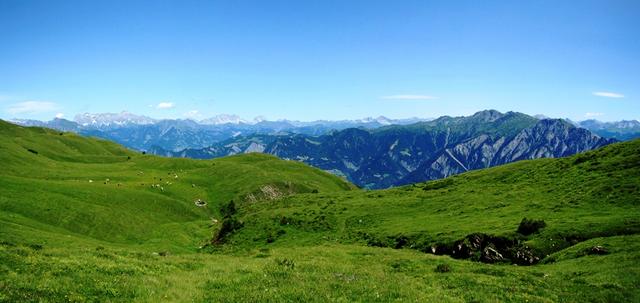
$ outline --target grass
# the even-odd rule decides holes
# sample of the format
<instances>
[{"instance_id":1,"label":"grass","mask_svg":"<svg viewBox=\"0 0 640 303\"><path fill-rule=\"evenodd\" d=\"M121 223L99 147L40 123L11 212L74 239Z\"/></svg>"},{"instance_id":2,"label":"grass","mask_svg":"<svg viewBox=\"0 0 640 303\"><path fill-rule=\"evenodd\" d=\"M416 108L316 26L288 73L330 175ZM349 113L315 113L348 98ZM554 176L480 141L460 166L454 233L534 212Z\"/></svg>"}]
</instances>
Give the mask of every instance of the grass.
<instances>
[{"instance_id":1,"label":"grass","mask_svg":"<svg viewBox=\"0 0 640 303\"><path fill-rule=\"evenodd\" d=\"M306 194L292 196L281 200L249 205L244 208L248 225L255 224L255 228L245 227L246 236L239 235L238 243L246 243L262 230L267 230L279 218L285 217L290 221L280 225L292 238L296 233L309 234L310 226L315 224L312 234L336 238L341 242L351 243L365 240L364 234L382 241L393 240L400 236L407 236L416 245L433 245L455 241L476 232L505 236L514 236L522 218L543 219L547 225L541 232L525 239L545 253L555 251L550 246L559 244L555 239L587 239L599 236L639 233L640 226L639 190L640 186L640 141L615 145L569 158L525 161L484 170L470 172L443 180L380 191L334 193L317 196Z\"/></svg>"},{"instance_id":2,"label":"grass","mask_svg":"<svg viewBox=\"0 0 640 303\"><path fill-rule=\"evenodd\" d=\"M484 264L419 253L413 250L397 250L349 245L331 244L290 248L256 249L239 255L209 254L185 254L162 256L149 252L118 248L86 247L71 250L50 248L36 249L26 246L0 246L0 258L2 266L1 299L8 301L37 301L42 299L56 301L136 301L253 302L257 301L362 302L412 301L425 302L511 301L525 302L589 301L593 302L634 301L638 298L636 286L640 272L637 265L638 236L621 236L580 243L567 252L555 263L525 267ZM604 256L573 256L572 252L587 248L596 243L619 248ZM435 269L443 263L449 266L450 272L441 273Z\"/></svg>"},{"instance_id":3,"label":"grass","mask_svg":"<svg viewBox=\"0 0 640 303\"><path fill-rule=\"evenodd\" d=\"M617 144L569 158L523 161L490 169L471 172L442 180L379 191L358 190L343 180L300 163L254 154L202 161L141 155L112 143L39 128L23 128L0 121L0 160L4 165L0 174L0 302L172 301L209 302L301 301L374 302L403 301L434 302L558 302L608 302L639 301L640 250L640 140ZM449 245L475 232L519 240L543 259L535 266L516 266L504 263L488 264L426 253L432 246ZM231 231L220 244L207 245L222 224L221 208L233 200L236 211L224 211L227 218L243 223L241 228ZM515 232L523 218L545 221L546 227L528 236ZM609 254L597 255L588 253L593 246L603 246ZM207 202L206 207L195 206L196 198Z\"/></svg>"},{"instance_id":4,"label":"grass","mask_svg":"<svg viewBox=\"0 0 640 303\"><path fill-rule=\"evenodd\" d=\"M218 207L230 200L242 201L268 187L278 197L300 192L350 190L355 188L345 181L297 162L283 161L271 156L254 154L207 161L183 159L168 159L139 154L107 141L83 138L76 135L38 128L23 128L3 122L0 126L2 136L0 162L6 163L0 175L0 219L7 225L11 223L84 236L94 239L123 244L148 245L161 249L193 250L211 234L211 219L219 218ZM4 228L0 234L10 239L16 235ZM206 207L197 207L194 202L198 199L206 201ZM37 154L27 150L36 150Z\"/></svg>"}]
</instances>

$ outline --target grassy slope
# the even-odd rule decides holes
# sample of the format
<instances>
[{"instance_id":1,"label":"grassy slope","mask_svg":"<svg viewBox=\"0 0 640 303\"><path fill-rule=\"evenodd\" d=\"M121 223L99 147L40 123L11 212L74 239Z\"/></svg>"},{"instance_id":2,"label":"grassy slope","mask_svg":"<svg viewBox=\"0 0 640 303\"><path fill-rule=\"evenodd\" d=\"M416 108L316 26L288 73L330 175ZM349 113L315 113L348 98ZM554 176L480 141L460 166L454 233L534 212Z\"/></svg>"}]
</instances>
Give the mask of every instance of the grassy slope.
<instances>
[{"instance_id":1,"label":"grassy slope","mask_svg":"<svg viewBox=\"0 0 640 303\"><path fill-rule=\"evenodd\" d=\"M11 239L20 237L20 231L13 230L26 226L46 231L62 232L115 243L155 245L157 249L194 249L211 234L210 218L216 218L218 206L232 199L242 200L247 194L258 191L265 185L273 186L282 194L291 192L334 191L352 189L351 185L331 175L296 162L284 161L266 155L254 154L209 161L200 161L184 159L168 159L137 154L107 141L83 138L69 133L61 133L39 128L24 128L1 122L0 127L0 162L5 164L0 172L0 220L7 228L0 230L2 237ZM193 202L201 198L210 204L205 207L197 207ZM152 187L152 183L162 187Z\"/></svg>"},{"instance_id":2,"label":"grassy slope","mask_svg":"<svg viewBox=\"0 0 640 303\"><path fill-rule=\"evenodd\" d=\"M565 159L525 161L424 184L382 191L342 191L351 187L346 183L303 165L257 154L206 161L159 158L132 153L112 143L34 128L24 129L0 122L0 161L6 164L0 173L0 301L229 301L417 301L426 302L498 301L640 301L637 286L640 282L640 237L636 233L640 216L638 198L640 141L613 145L601 150ZM402 233L416 245L455 240L472 232L510 235L524 216L545 219L549 226L527 240L533 247L551 254L542 264L528 267L484 264L421 253L417 250L367 247L364 235L391 244ZM237 200L244 227L234 234L225 248L212 253L194 252L217 226L210 224L210 217L220 218L216 206L231 199ZM263 185L272 185L283 191L308 192L275 201L250 203L243 198L250 193L258 196ZM603 256L584 255L584 251L595 244L607 247L611 253ZM564 238L577 235L591 239L561 250L569 244ZM209 201L209 208L198 208L192 203L197 197ZM452 271L442 274L434 270L440 263L449 265ZM150 187L150 183L162 183L165 191ZM26 149L38 150L37 156Z\"/></svg>"},{"instance_id":3,"label":"grassy slope","mask_svg":"<svg viewBox=\"0 0 640 303\"><path fill-rule=\"evenodd\" d=\"M561 253L562 260L555 263L525 267L506 265L493 265L454 259L407 250L331 244L290 248L279 247L249 251L240 255L218 254L185 254L162 256L144 251L100 246L70 249L1 244L0 249L0 301L113 301L254 302L258 301L323 302L329 301L348 302L386 302L395 300L425 302L494 302L499 301L528 302L637 302L640 271L638 267L639 236L622 236L596 239L580 243ZM609 247L610 254L602 256L581 256L581 252L596 244ZM451 272L441 273L434 270L441 264L449 265Z\"/></svg>"},{"instance_id":4,"label":"grassy slope","mask_svg":"<svg viewBox=\"0 0 640 303\"><path fill-rule=\"evenodd\" d=\"M397 238L405 236L414 247L428 247L435 244L452 242L475 232L513 237L518 225L524 217L545 220L548 225L542 232L527 239L531 245L542 253L550 253L571 244L571 240L581 240L601 236L640 233L640 139L632 142L617 144L569 158L523 161L498 167L462 174L443 180L380 191L297 195L282 200L249 205L245 209L245 227L236 237L236 245L246 245L253 240L256 245L275 232L281 234L282 245L327 238L343 243L361 243L370 240L393 247Z\"/></svg>"}]
</instances>

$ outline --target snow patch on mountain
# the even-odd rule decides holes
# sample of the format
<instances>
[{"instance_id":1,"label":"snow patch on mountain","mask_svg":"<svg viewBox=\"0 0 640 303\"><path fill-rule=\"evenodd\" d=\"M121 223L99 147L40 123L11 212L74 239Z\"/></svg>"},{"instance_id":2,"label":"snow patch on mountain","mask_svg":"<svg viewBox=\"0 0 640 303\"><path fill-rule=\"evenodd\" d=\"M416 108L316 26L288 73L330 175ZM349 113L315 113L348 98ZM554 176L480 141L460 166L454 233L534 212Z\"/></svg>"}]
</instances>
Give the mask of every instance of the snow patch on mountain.
<instances>
[{"instance_id":1,"label":"snow patch on mountain","mask_svg":"<svg viewBox=\"0 0 640 303\"><path fill-rule=\"evenodd\" d=\"M243 119L237 115L221 114L217 115L210 118L199 121L200 124L207 125L212 125L233 124L248 124L247 120Z\"/></svg>"},{"instance_id":2,"label":"snow patch on mountain","mask_svg":"<svg viewBox=\"0 0 640 303\"><path fill-rule=\"evenodd\" d=\"M136 125L147 125L156 123L157 120L146 116L136 115L126 111L123 111L119 113L87 113L79 114L74 117L74 121L79 124L86 127L89 126L95 126L99 127L104 126L113 126Z\"/></svg>"}]
</instances>

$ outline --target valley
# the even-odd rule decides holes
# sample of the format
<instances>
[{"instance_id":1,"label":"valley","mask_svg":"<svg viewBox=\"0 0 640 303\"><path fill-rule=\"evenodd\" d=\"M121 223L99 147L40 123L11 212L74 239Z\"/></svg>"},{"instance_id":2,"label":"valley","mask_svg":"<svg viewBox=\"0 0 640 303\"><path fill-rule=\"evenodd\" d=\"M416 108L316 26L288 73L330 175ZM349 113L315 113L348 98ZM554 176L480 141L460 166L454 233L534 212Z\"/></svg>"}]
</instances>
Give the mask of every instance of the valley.
<instances>
[{"instance_id":1,"label":"valley","mask_svg":"<svg viewBox=\"0 0 640 303\"><path fill-rule=\"evenodd\" d=\"M440 180L383 190L361 190L337 177L301 163L253 153L208 160L165 158L134 152L110 142L42 128L27 128L0 122L0 157L5 165L0 175L0 301L210 301L229 302L271 300L276 301L422 301L426 302L495 301L635 301L640 274L638 248L640 206L637 193L640 189L640 141L617 143L571 157L529 160L464 173ZM517 231L524 218L545 221L545 226L525 236ZM514 266L513 247L538 258L529 266ZM473 235L511 240L515 246L503 248L496 241L483 243L478 251ZM487 246L503 256L486 262Z\"/></svg>"}]
</instances>

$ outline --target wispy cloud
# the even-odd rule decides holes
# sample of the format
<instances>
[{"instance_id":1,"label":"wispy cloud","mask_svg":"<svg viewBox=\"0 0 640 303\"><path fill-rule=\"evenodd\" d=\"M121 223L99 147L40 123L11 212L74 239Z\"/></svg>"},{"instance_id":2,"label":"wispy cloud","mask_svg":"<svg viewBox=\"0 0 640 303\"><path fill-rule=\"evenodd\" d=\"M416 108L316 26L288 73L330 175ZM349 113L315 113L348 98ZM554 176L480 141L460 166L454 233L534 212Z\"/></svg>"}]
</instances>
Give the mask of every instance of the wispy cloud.
<instances>
[{"instance_id":1,"label":"wispy cloud","mask_svg":"<svg viewBox=\"0 0 640 303\"><path fill-rule=\"evenodd\" d=\"M158 109L170 109L175 107L175 104L171 102L161 102L155 107Z\"/></svg>"},{"instance_id":2,"label":"wispy cloud","mask_svg":"<svg viewBox=\"0 0 640 303\"><path fill-rule=\"evenodd\" d=\"M24 102L16 103L9 106L6 110L9 113L13 115L22 114L33 114L50 112L54 111L58 109L58 105L56 103L45 101L26 101Z\"/></svg>"},{"instance_id":3,"label":"wispy cloud","mask_svg":"<svg viewBox=\"0 0 640 303\"><path fill-rule=\"evenodd\" d=\"M392 95L379 97L382 99L393 100L433 100L439 98L434 96L428 95L421 95L407 94L403 94L401 95Z\"/></svg>"},{"instance_id":4,"label":"wispy cloud","mask_svg":"<svg viewBox=\"0 0 640 303\"><path fill-rule=\"evenodd\" d=\"M624 95L622 94L611 92L593 92L592 94L595 96L610 98L624 98Z\"/></svg>"},{"instance_id":5,"label":"wispy cloud","mask_svg":"<svg viewBox=\"0 0 640 303\"><path fill-rule=\"evenodd\" d=\"M584 117L587 118L592 118L599 117L604 115L604 113L596 112L588 112L586 113L585 113Z\"/></svg>"},{"instance_id":6,"label":"wispy cloud","mask_svg":"<svg viewBox=\"0 0 640 303\"><path fill-rule=\"evenodd\" d=\"M62 119L64 116L64 114L62 113L57 113L55 116L55 118Z\"/></svg>"}]
</instances>

